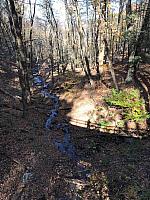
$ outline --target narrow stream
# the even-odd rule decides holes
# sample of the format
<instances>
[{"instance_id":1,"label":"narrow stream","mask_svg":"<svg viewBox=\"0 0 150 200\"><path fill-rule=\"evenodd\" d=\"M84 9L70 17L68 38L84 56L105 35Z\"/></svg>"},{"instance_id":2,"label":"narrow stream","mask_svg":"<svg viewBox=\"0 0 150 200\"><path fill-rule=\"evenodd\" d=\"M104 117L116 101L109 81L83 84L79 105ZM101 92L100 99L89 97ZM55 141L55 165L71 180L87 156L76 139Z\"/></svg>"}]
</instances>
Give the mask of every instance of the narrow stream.
<instances>
[{"instance_id":1,"label":"narrow stream","mask_svg":"<svg viewBox=\"0 0 150 200\"><path fill-rule=\"evenodd\" d=\"M44 80L38 73L40 66L38 65L34 68L33 73L34 79L33 77L34 86L39 86L41 87L41 91L40 92L44 98L47 98L51 100L53 104L51 110L48 111L48 117L45 123L45 128L48 130L50 130L54 128L54 122L56 118L58 115L60 105L59 98L59 97L54 94L48 92L48 89L50 84L46 84ZM62 130L64 135L63 140L64 141L60 141L54 140L53 142L59 151L66 154L70 159L76 160L77 158L75 148L71 141L68 124L64 123L60 123L55 126L55 128L60 129Z\"/></svg>"},{"instance_id":2,"label":"narrow stream","mask_svg":"<svg viewBox=\"0 0 150 200\"><path fill-rule=\"evenodd\" d=\"M62 130L63 134L63 140L61 141L59 141L55 139L54 138L53 143L58 150L62 153L68 156L75 164L78 168L78 171L80 175L79 178L85 181L86 181L90 174L88 169L80 163L81 158L77 155L75 147L71 140L70 129L69 131L69 126L68 124L63 122L58 124L54 124L55 120L59 113L60 102L58 96L49 92L48 91L51 85L50 83L45 83L44 79L39 74L40 65L38 63L33 69L33 85L36 87L40 87L40 92L44 98L47 98L51 100L52 102L52 107L48 112L48 117L45 123L45 128L49 131L55 128L55 129L59 129ZM78 199L80 198L75 198Z\"/></svg>"}]
</instances>

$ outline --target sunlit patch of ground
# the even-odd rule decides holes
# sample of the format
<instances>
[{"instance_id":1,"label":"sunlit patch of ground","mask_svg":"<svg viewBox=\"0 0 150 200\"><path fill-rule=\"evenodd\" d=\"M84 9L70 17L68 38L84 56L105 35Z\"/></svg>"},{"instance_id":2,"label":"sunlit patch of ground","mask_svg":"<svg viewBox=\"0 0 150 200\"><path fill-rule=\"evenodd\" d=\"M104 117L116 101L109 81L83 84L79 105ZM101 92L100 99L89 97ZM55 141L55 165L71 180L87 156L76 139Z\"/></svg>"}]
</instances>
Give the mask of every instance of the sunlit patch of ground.
<instances>
[{"instance_id":1,"label":"sunlit patch of ground","mask_svg":"<svg viewBox=\"0 0 150 200\"><path fill-rule=\"evenodd\" d=\"M62 86L66 86L64 91L60 96L60 100L64 101L71 105L71 110L67 115L70 120L70 123L78 125L74 122L74 118L76 120L83 121L87 122L89 120L92 122L96 122L97 118L98 118L96 110L96 106L99 105L103 105L104 102L103 97L107 95L110 90L110 89L106 87L102 84L96 88L91 88L90 85L85 82L83 78L85 78L82 71L78 69L78 73L77 76L71 73L72 72L67 72L65 79ZM73 82L72 87L69 88L66 84L66 81L71 87L71 82ZM78 124L80 126L87 126L84 124L80 125Z\"/></svg>"},{"instance_id":2,"label":"sunlit patch of ground","mask_svg":"<svg viewBox=\"0 0 150 200\"><path fill-rule=\"evenodd\" d=\"M89 120L91 116L90 115L90 111L91 113L94 109L96 105L95 104L95 103L90 97L87 91L83 91L83 93L82 91L80 97L74 100L72 109L70 113L68 113L68 117L75 119L86 121L88 121Z\"/></svg>"},{"instance_id":3,"label":"sunlit patch of ground","mask_svg":"<svg viewBox=\"0 0 150 200\"><path fill-rule=\"evenodd\" d=\"M70 123L74 124L75 123L77 125L74 121L75 118L75 120L87 122L89 119L91 123L92 122L96 122L98 119L98 115L100 115L101 114L97 112L97 106L102 106L104 103L103 97L107 95L110 90L106 88L102 87L97 89L92 88L84 89L84 87L81 91L81 89L76 89L76 88L62 94L60 97L61 100L65 100L68 103L72 105L71 110L67 115L69 117L70 121ZM84 124L80 125L82 126L87 126Z\"/></svg>"}]
</instances>

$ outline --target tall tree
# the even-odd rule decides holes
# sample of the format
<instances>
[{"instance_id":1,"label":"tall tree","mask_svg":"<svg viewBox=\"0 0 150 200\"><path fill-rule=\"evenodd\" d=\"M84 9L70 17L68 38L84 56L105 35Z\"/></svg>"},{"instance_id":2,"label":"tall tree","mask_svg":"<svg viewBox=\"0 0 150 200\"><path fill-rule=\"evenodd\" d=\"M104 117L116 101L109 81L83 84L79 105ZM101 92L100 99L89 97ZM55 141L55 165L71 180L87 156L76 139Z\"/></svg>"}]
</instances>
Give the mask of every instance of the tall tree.
<instances>
[{"instance_id":1,"label":"tall tree","mask_svg":"<svg viewBox=\"0 0 150 200\"><path fill-rule=\"evenodd\" d=\"M135 77L137 69L138 64L140 59L140 51L141 43L143 39L143 35L146 30L145 31L148 21L149 23L150 11L150 0L146 0L145 2L145 6L143 15L140 23L139 24L138 31L136 36L134 46L133 44L132 50L129 57L129 67L126 79L126 83L129 83L133 81Z\"/></svg>"},{"instance_id":2,"label":"tall tree","mask_svg":"<svg viewBox=\"0 0 150 200\"><path fill-rule=\"evenodd\" d=\"M26 116L28 108L28 104L30 101L30 89L29 84L28 69L26 57L25 49L23 41L22 32L22 21L21 6L13 0L7 0L8 9L9 13L9 18L10 24L12 27L11 32L12 30L12 34L14 37L15 41L16 53L16 57L18 69L18 72L20 84L22 90L22 94L23 112L23 116Z\"/></svg>"},{"instance_id":3,"label":"tall tree","mask_svg":"<svg viewBox=\"0 0 150 200\"><path fill-rule=\"evenodd\" d=\"M33 44L32 40L33 30L33 25L35 16L36 4L36 0L35 0L33 10L33 14L32 11L32 5L31 0L29 0L30 10L30 31L29 35L30 45L30 70L32 68L33 58Z\"/></svg>"}]
</instances>

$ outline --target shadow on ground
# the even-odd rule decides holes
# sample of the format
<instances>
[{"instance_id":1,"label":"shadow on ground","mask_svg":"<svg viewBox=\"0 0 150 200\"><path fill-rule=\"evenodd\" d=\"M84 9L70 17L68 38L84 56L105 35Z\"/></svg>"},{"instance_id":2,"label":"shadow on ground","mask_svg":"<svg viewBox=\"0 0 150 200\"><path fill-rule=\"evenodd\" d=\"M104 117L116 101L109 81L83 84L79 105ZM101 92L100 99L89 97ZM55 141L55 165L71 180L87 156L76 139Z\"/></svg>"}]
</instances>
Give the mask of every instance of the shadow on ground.
<instances>
[{"instance_id":1,"label":"shadow on ground","mask_svg":"<svg viewBox=\"0 0 150 200\"><path fill-rule=\"evenodd\" d=\"M97 130L85 128L69 124L69 128L72 142L75 146L76 152L79 158L79 162L88 172L87 180L83 180L75 160L68 159L68 156L58 151L53 144L53 139L63 140L63 132L59 129L54 128L50 130L45 130L44 125L47 118L47 111L51 109L52 103L46 99L44 99L37 95L29 109L29 114L27 119L23 119L21 111L11 109L11 101L4 102L10 107L9 112L5 110L1 109L0 133L1 153L1 168L0 172L1 178L1 188L0 199L9 199L14 200L18 199L30 200L28 199L45 200L59 200L68 199L72 200L81 199L94 200L105 199L109 200L142 199L148 200L150 196L149 184L150 182L150 171L149 167L150 163L149 155L150 149L150 143L149 138L139 139L113 135L106 133L102 134ZM69 109L61 109L58 117L53 125L63 122L69 121L68 114L73 105L72 102L67 102L63 99L60 103ZM7 84L7 89L13 93L16 89L10 85L6 80L6 85L1 83L1 86L4 90ZM30 173L30 177L25 183L23 178L26 173ZM52 91L59 94L63 91L54 90ZM3 93L1 97L4 100L6 97ZM19 106L21 105L13 101L15 105ZM1 78L4 75L0 74Z\"/></svg>"}]
</instances>

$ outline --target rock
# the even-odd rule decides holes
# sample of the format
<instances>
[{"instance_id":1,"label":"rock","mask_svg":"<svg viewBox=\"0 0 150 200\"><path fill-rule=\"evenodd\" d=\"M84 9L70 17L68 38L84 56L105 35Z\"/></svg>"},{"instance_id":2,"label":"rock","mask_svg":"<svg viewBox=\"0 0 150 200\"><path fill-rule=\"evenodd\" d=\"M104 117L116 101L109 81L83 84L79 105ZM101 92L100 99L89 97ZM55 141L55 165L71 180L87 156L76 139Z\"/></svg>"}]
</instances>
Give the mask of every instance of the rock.
<instances>
[{"instance_id":1,"label":"rock","mask_svg":"<svg viewBox=\"0 0 150 200\"><path fill-rule=\"evenodd\" d=\"M148 128L146 120L145 121L139 122L137 124L138 129L140 130L144 130Z\"/></svg>"},{"instance_id":2,"label":"rock","mask_svg":"<svg viewBox=\"0 0 150 200\"><path fill-rule=\"evenodd\" d=\"M136 122L132 121L127 121L126 125L128 130L133 130L137 128Z\"/></svg>"}]
</instances>

